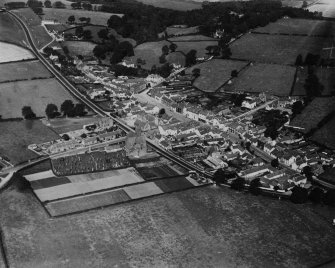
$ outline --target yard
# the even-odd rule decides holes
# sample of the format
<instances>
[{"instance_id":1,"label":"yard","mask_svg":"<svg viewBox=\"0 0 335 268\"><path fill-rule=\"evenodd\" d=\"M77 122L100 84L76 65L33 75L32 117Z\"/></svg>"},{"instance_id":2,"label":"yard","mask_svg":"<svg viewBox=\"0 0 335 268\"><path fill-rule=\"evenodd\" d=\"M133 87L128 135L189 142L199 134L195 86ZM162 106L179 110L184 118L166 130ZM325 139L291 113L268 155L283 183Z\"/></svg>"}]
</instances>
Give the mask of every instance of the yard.
<instances>
[{"instance_id":1,"label":"yard","mask_svg":"<svg viewBox=\"0 0 335 268\"><path fill-rule=\"evenodd\" d=\"M25 81L20 81L0 84L0 113L3 118L21 118L22 116L21 110L23 106L31 106L34 113L38 116L45 116L45 109L47 104L51 103L55 104L59 107L65 100L69 99L76 102L73 98L53 77L49 79L41 79Z\"/></svg>"},{"instance_id":2,"label":"yard","mask_svg":"<svg viewBox=\"0 0 335 268\"><path fill-rule=\"evenodd\" d=\"M64 41L66 42L62 42L62 45L67 47L69 49L70 55L74 55L79 56L77 55L88 56L93 56L93 50L96 45L95 43L87 41Z\"/></svg>"},{"instance_id":3,"label":"yard","mask_svg":"<svg viewBox=\"0 0 335 268\"><path fill-rule=\"evenodd\" d=\"M290 125L293 126L303 128L302 132L307 133L313 129L313 128L317 128L318 123L326 116L332 112L335 111L335 97L330 97L326 98L324 97L314 98L313 101L306 107L305 107L301 114L299 114L291 121Z\"/></svg>"},{"instance_id":4,"label":"yard","mask_svg":"<svg viewBox=\"0 0 335 268\"><path fill-rule=\"evenodd\" d=\"M328 260L334 256L335 240L335 230L331 224L334 212L326 206L304 205L295 205L289 202L246 194L219 187L207 187L170 194L144 200L51 220L47 215L32 193L20 193L11 187L3 192L0 197L0 222L8 260L10 267L57 267L61 265L72 267L156 267L176 266L195 267L311 267Z\"/></svg>"},{"instance_id":5,"label":"yard","mask_svg":"<svg viewBox=\"0 0 335 268\"><path fill-rule=\"evenodd\" d=\"M267 26L263 27L256 28L253 32L263 33L276 34L305 35L316 36L314 35L329 36L335 36L335 23L331 21L321 20L296 19L287 19L283 18L273 23L268 24Z\"/></svg>"},{"instance_id":6,"label":"yard","mask_svg":"<svg viewBox=\"0 0 335 268\"><path fill-rule=\"evenodd\" d=\"M0 156L7 156L11 161L11 163L15 164L37 157L37 155L28 149L27 146L34 143L41 143L45 142L59 138L60 137L51 130L45 126L38 120L29 121L23 120L25 121L18 121L0 122Z\"/></svg>"},{"instance_id":7,"label":"yard","mask_svg":"<svg viewBox=\"0 0 335 268\"><path fill-rule=\"evenodd\" d=\"M24 61L26 62L13 63L1 64L0 67L0 83L14 81L23 80L27 80L39 78L48 78L52 77L52 74L38 61Z\"/></svg>"},{"instance_id":8,"label":"yard","mask_svg":"<svg viewBox=\"0 0 335 268\"><path fill-rule=\"evenodd\" d=\"M312 136L311 140L312 140L318 143L326 146L332 149L335 149L335 134L334 136L335 130L335 117L334 117L329 121L322 127L316 130Z\"/></svg>"},{"instance_id":9,"label":"yard","mask_svg":"<svg viewBox=\"0 0 335 268\"><path fill-rule=\"evenodd\" d=\"M48 8L44 8L43 10L44 16L43 14L43 19L47 19L56 20L61 23L66 24L68 21L69 16L74 15L76 20L76 22L80 22L79 18L83 17L87 17L91 19L90 23L94 25L98 25L107 26L107 22L108 20L112 15L123 16L122 14L115 14L111 13L101 12L82 10L66 9Z\"/></svg>"},{"instance_id":10,"label":"yard","mask_svg":"<svg viewBox=\"0 0 335 268\"><path fill-rule=\"evenodd\" d=\"M17 44L22 46L26 46L27 44L25 35L22 29L15 19L10 15L7 13L2 12L1 14L0 12L0 41L2 41Z\"/></svg>"},{"instance_id":11,"label":"yard","mask_svg":"<svg viewBox=\"0 0 335 268\"><path fill-rule=\"evenodd\" d=\"M243 70L239 73L238 77L233 79L231 84L223 86L223 90L231 92L235 91L239 92L243 91L244 92L258 93L262 92L279 96L286 96L290 95L294 79L296 68L294 67L281 65L269 64L254 63L247 68Z\"/></svg>"},{"instance_id":12,"label":"yard","mask_svg":"<svg viewBox=\"0 0 335 268\"><path fill-rule=\"evenodd\" d=\"M8 43L0 42L0 52L1 50L0 59L0 63L9 62L19 61L23 60L34 59L35 57L30 50L24 48L13 44ZM0 68L2 71L2 68L0 64Z\"/></svg>"},{"instance_id":13,"label":"yard","mask_svg":"<svg viewBox=\"0 0 335 268\"><path fill-rule=\"evenodd\" d=\"M331 46L333 39L328 38L301 36L265 35L267 34L253 34L249 33L231 44L232 58L237 59L241 59L265 63L278 64L293 65L295 62L298 55L301 54L305 59L306 53L321 54L322 48Z\"/></svg>"},{"instance_id":14,"label":"yard","mask_svg":"<svg viewBox=\"0 0 335 268\"><path fill-rule=\"evenodd\" d=\"M240 71L243 68L249 63L242 61L228 60L214 59L209 61L195 65L193 67L186 69L186 73L192 74L192 71L197 68L201 69L200 70L200 75L195 81L193 85L203 91L208 92L214 92L231 78L231 72L234 70Z\"/></svg>"}]
</instances>

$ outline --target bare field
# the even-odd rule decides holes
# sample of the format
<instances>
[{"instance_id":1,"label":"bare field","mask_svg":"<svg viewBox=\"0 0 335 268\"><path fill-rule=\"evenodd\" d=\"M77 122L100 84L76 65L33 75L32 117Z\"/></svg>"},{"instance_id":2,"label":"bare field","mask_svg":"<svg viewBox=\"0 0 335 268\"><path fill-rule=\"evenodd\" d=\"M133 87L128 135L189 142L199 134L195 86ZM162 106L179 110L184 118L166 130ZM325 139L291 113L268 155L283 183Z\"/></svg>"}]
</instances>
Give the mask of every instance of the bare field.
<instances>
[{"instance_id":1,"label":"bare field","mask_svg":"<svg viewBox=\"0 0 335 268\"><path fill-rule=\"evenodd\" d=\"M66 41L61 43L68 48L71 55L94 56L93 55L93 50L96 45L92 42L86 41Z\"/></svg>"},{"instance_id":2,"label":"bare field","mask_svg":"<svg viewBox=\"0 0 335 268\"><path fill-rule=\"evenodd\" d=\"M0 224L4 233L4 240L10 267L57 267L61 264L70 267L163 267L169 266L200 267L311 267L334 256L335 240L335 231L331 223L333 212L327 207L308 205L295 205L289 202L237 193L229 189L207 187L167 195L80 214L50 220L32 193L19 193L13 189L8 189L0 195Z\"/></svg>"},{"instance_id":3,"label":"bare field","mask_svg":"<svg viewBox=\"0 0 335 268\"><path fill-rule=\"evenodd\" d=\"M0 122L0 155L8 157L11 161L11 163L15 164L37 157L37 155L28 149L27 146L34 143L41 143L45 142L59 138L60 137L51 130L45 126L38 120L23 120L25 121L4 122Z\"/></svg>"},{"instance_id":4,"label":"bare field","mask_svg":"<svg viewBox=\"0 0 335 268\"><path fill-rule=\"evenodd\" d=\"M35 78L48 78L52 77L52 74L38 61L27 61L25 62L12 63L2 64L0 66L0 83L5 82L20 80L29 80Z\"/></svg>"},{"instance_id":5,"label":"bare field","mask_svg":"<svg viewBox=\"0 0 335 268\"><path fill-rule=\"evenodd\" d=\"M35 57L30 50L24 48L19 46L8 43L0 42L0 52L1 50L0 59L0 63L9 62L11 62L23 60L34 59Z\"/></svg>"},{"instance_id":6,"label":"bare field","mask_svg":"<svg viewBox=\"0 0 335 268\"><path fill-rule=\"evenodd\" d=\"M23 106L30 106L37 116L45 116L45 109L48 103L54 103L59 107L64 100L69 99L75 101L71 95L58 83L56 79L51 78L49 79L42 79L4 83L0 84L0 113L3 118L13 118L22 117L21 110Z\"/></svg>"},{"instance_id":7,"label":"bare field","mask_svg":"<svg viewBox=\"0 0 335 268\"><path fill-rule=\"evenodd\" d=\"M223 89L226 91L244 91L254 93L262 92L279 96L287 96L290 94L294 79L296 69L295 67L280 65L255 63L251 66L250 66L239 73L238 77L233 79L231 85L225 85Z\"/></svg>"},{"instance_id":8,"label":"bare field","mask_svg":"<svg viewBox=\"0 0 335 268\"><path fill-rule=\"evenodd\" d=\"M17 44L22 46L26 46L27 44L25 35L22 29L15 19L10 15L7 13L2 12L1 14L0 12L0 33L1 33L0 37L0 41L2 41Z\"/></svg>"},{"instance_id":9,"label":"bare field","mask_svg":"<svg viewBox=\"0 0 335 268\"><path fill-rule=\"evenodd\" d=\"M187 69L186 72L191 74L193 69L200 68L200 75L195 81L193 85L203 91L210 92L214 92L231 78L231 71L235 70L239 71L248 64L248 62L240 61L214 59L209 61L195 65L192 67Z\"/></svg>"},{"instance_id":10,"label":"bare field","mask_svg":"<svg viewBox=\"0 0 335 268\"><path fill-rule=\"evenodd\" d=\"M265 63L277 64L294 65L296 58L300 53L305 59L306 53L321 54L322 48L331 46L332 40L333 39L327 38L300 36L265 35L261 34L247 34L231 44L232 58L241 59Z\"/></svg>"}]
</instances>

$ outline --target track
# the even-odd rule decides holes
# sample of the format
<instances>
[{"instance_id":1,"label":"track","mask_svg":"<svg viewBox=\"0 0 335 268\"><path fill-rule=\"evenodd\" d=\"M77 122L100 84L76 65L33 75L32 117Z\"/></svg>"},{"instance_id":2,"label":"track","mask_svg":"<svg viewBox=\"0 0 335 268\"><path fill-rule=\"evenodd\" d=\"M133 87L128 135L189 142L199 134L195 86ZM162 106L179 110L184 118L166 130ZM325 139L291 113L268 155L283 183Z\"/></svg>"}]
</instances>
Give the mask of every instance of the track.
<instances>
[{"instance_id":1,"label":"track","mask_svg":"<svg viewBox=\"0 0 335 268\"><path fill-rule=\"evenodd\" d=\"M9 11L6 11L16 19L23 29L24 31L32 51L35 55L42 63L55 77L64 88L68 90L72 95L81 101L91 109L101 116L107 116L114 119L125 131L130 132L130 131L134 132L134 130L125 124L118 118L114 116L110 115L110 113L105 111L100 107L91 101L84 95L79 92L55 67L47 61L37 48L34 42L30 32L28 28L22 20L15 14ZM209 177L214 176L210 173L200 169L196 166L189 162L169 152L147 139L147 143L157 151L164 156L169 159L188 169L196 171L204 176Z\"/></svg>"}]
</instances>

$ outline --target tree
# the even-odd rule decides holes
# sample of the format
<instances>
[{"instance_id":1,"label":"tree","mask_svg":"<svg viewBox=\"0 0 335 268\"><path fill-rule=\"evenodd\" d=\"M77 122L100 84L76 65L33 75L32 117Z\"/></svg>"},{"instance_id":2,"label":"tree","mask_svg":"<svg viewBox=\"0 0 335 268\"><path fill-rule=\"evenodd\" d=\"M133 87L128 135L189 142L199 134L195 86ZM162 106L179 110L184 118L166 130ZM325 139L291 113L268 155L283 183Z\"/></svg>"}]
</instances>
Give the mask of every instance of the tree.
<instances>
[{"instance_id":1,"label":"tree","mask_svg":"<svg viewBox=\"0 0 335 268\"><path fill-rule=\"evenodd\" d=\"M108 29L101 29L98 33L98 37L102 39L104 41L108 39Z\"/></svg>"},{"instance_id":2,"label":"tree","mask_svg":"<svg viewBox=\"0 0 335 268\"><path fill-rule=\"evenodd\" d=\"M162 107L159 111L158 116L161 117L166 113L165 109L163 108Z\"/></svg>"},{"instance_id":3,"label":"tree","mask_svg":"<svg viewBox=\"0 0 335 268\"><path fill-rule=\"evenodd\" d=\"M80 38L81 36L82 38L83 34L84 31L82 26L78 26L80 27L75 28L75 35Z\"/></svg>"},{"instance_id":4,"label":"tree","mask_svg":"<svg viewBox=\"0 0 335 268\"><path fill-rule=\"evenodd\" d=\"M186 55L186 64L185 62L186 67L192 66L192 65L196 64L196 57L197 51L193 49L189 51Z\"/></svg>"},{"instance_id":5,"label":"tree","mask_svg":"<svg viewBox=\"0 0 335 268\"><path fill-rule=\"evenodd\" d=\"M311 181L313 178L313 174L312 170L310 166L306 166L302 169L302 173L306 176L307 180Z\"/></svg>"},{"instance_id":6,"label":"tree","mask_svg":"<svg viewBox=\"0 0 335 268\"><path fill-rule=\"evenodd\" d=\"M177 45L175 43L171 43L173 44L170 44L169 48L171 52L175 52L176 48L177 50Z\"/></svg>"},{"instance_id":7,"label":"tree","mask_svg":"<svg viewBox=\"0 0 335 268\"><path fill-rule=\"evenodd\" d=\"M83 33L83 37L85 40L89 40L92 39L91 31L89 30L84 30Z\"/></svg>"},{"instance_id":8,"label":"tree","mask_svg":"<svg viewBox=\"0 0 335 268\"><path fill-rule=\"evenodd\" d=\"M231 184L231 188L238 191L242 191L244 189L245 185L245 179L241 177L238 177L238 178L234 180Z\"/></svg>"},{"instance_id":9,"label":"tree","mask_svg":"<svg viewBox=\"0 0 335 268\"><path fill-rule=\"evenodd\" d=\"M166 45L165 44L162 48L162 54L164 55L168 55L169 51L169 47Z\"/></svg>"},{"instance_id":10,"label":"tree","mask_svg":"<svg viewBox=\"0 0 335 268\"><path fill-rule=\"evenodd\" d=\"M48 104L46 108L45 112L48 118L54 118L56 113L58 112L58 107L54 104Z\"/></svg>"},{"instance_id":11,"label":"tree","mask_svg":"<svg viewBox=\"0 0 335 268\"><path fill-rule=\"evenodd\" d=\"M260 187L262 186L259 178L255 178L257 179L253 179L250 183L249 190L253 195L258 195L262 192L261 191Z\"/></svg>"},{"instance_id":12,"label":"tree","mask_svg":"<svg viewBox=\"0 0 335 268\"><path fill-rule=\"evenodd\" d=\"M18 187L19 192L24 192L30 189L30 184L28 180L21 174L17 172L16 171L13 175L13 178L16 183L17 189Z\"/></svg>"},{"instance_id":13,"label":"tree","mask_svg":"<svg viewBox=\"0 0 335 268\"><path fill-rule=\"evenodd\" d=\"M85 10L92 10L92 5L89 3L83 3L82 6Z\"/></svg>"},{"instance_id":14,"label":"tree","mask_svg":"<svg viewBox=\"0 0 335 268\"><path fill-rule=\"evenodd\" d=\"M67 46L64 46L63 49L64 54L67 55L69 54L69 50Z\"/></svg>"},{"instance_id":15,"label":"tree","mask_svg":"<svg viewBox=\"0 0 335 268\"><path fill-rule=\"evenodd\" d=\"M277 168L279 166L279 162L277 158L275 160L274 158L271 162L271 166Z\"/></svg>"},{"instance_id":16,"label":"tree","mask_svg":"<svg viewBox=\"0 0 335 268\"><path fill-rule=\"evenodd\" d=\"M68 21L71 25L72 24L75 22L75 17L76 16L72 15L68 17Z\"/></svg>"},{"instance_id":17,"label":"tree","mask_svg":"<svg viewBox=\"0 0 335 268\"><path fill-rule=\"evenodd\" d=\"M164 54L162 54L159 58L159 63L162 64L166 63L167 62L166 58Z\"/></svg>"},{"instance_id":18,"label":"tree","mask_svg":"<svg viewBox=\"0 0 335 268\"><path fill-rule=\"evenodd\" d=\"M86 113L86 107L85 105L81 103L77 103L74 108L74 115L77 116L84 116Z\"/></svg>"},{"instance_id":19,"label":"tree","mask_svg":"<svg viewBox=\"0 0 335 268\"><path fill-rule=\"evenodd\" d=\"M36 114L33 112L31 107L29 106L24 106L22 109L22 114L23 118L28 120L33 119L37 118L36 117Z\"/></svg>"},{"instance_id":20,"label":"tree","mask_svg":"<svg viewBox=\"0 0 335 268\"><path fill-rule=\"evenodd\" d=\"M308 199L308 190L304 188L296 186L292 189L292 193L290 197L291 202L296 203L294 204L299 204L306 203Z\"/></svg>"},{"instance_id":21,"label":"tree","mask_svg":"<svg viewBox=\"0 0 335 268\"><path fill-rule=\"evenodd\" d=\"M38 15L43 14L43 10L42 7L32 7L33 12Z\"/></svg>"},{"instance_id":22,"label":"tree","mask_svg":"<svg viewBox=\"0 0 335 268\"><path fill-rule=\"evenodd\" d=\"M119 28L122 24L122 20L119 16L115 15L113 15L108 19L107 24L109 28L112 28L116 29Z\"/></svg>"},{"instance_id":23,"label":"tree","mask_svg":"<svg viewBox=\"0 0 335 268\"><path fill-rule=\"evenodd\" d=\"M196 78L198 78L200 75L200 69L198 68L194 68L192 71L192 75Z\"/></svg>"},{"instance_id":24,"label":"tree","mask_svg":"<svg viewBox=\"0 0 335 268\"><path fill-rule=\"evenodd\" d=\"M302 8L307 8L308 6L308 5L307 1L303 1Z\"/></svg>"},{"instance_id":25,"label":"tree","mask_svg":"<svg viewBox=\"0 0 335 268\"><path fill-rule=\"evenodd\" d=\"M61 109L60 109L64 116L69 116L73 110L74 109L74 105L72 101L73 100L65 100L61 105Z\"/></svg>"},{"instance_id":26,"label":"tree","mask_svg":"<svg viewBox=\"0 0 335 268\"><path fill-rule=\"evenodd\" d=\"M218 184L225 183L228 181L226 179L224 170L221 168L217 170L216 171L213 176L213 180Z\"/></svg>"},{"instance_id":27,"label":"tree","mask_svg":"<svg viewBox=\"0 0 335 268\"><path fill-rule=\"evenodd\" d=\"M331 206L335 206L335 190L333 189L331 189L327 191L324 196L323 200L324 204Z\"/></svg>"},{"instance_id":28,"label":"tree","mask_svg":"<svg viewBox=\"0 0 335 268\"><path fill-rule=\"evenodd\" d=\"M321 203L322 199L323 201L324 194L323 190L321 188L317 187L313 188L309 194L308 198L309 198L310 201L316 204Z\"/></svg>"},{"instance_id":29,"label":"tree","mask_svg":"<svg viewBox=\"0 0 335 268\"><path fill-rule=\"evenodd\" d=\"M293 115L296 115L301 113L304 108L304 106L302 102L301 101L297 101L293 103L292 107L292 111Z\"/></svg>"},{"instance_id":30,"label":"tree","mask_svg":"<svg viewBox=\"0 0 335 268\"><path fill-rule=\"evenodd\" d=\"M61 1L57 1L52 5L56 8L65 8L64 2L63 4Z\"/></svg>"},{"instance_id":31,"label":"tree","mask_svg":"<svg viewBox=\"0 0 335 268\"><path fill-rule=\"evenodd\" d=\"M46 0L44 3L44 7L47 8L51 8L52 6L51 1L50 0Z\"/></svg>"},{"instance_id":32,"label":"tree","mask_svg":"<svg viewBox=\"0 0 335 268\"><path fill-rule=\"evenodd\" d=\"M231 57L232 53L230 47L227 45L221 48L221 57L224 59L229 59Z\"/></svg>"},{"instance_id":33,"label":"tree","mask_svg":"<svg viewBox=\"0 0 335 268\"><path fill-rule=\"evenodd\" d=\"M296 59L295 65L298 66L302 66L303 64L303 58L301 54L299 54Z\"/></svg>"},{"instance_id":34,"label":"tree","mask_svg":"<svg viewBox=\"0 0 335 268\"><path fill-rule=\"evenodd\" d=\"M68 134L63 134L62 137L62 139L66 141L70 140L70 138Z\"/></svg>"},{"instance_id":35,"label":"tree","mask_svg":"<svg viewBox=\"0 0 335 268\"><path fill-rule=\"evenodd\" d=\"M269 137L273 140L276 140L279 134L279 133L275 127L276 126L271 126L273 125L269 126L268 126L265 131L264 134L265 137Z\"/></svg>"},{"instance_id":36,"label":"tree","mask_svg":"<svg viewBox=\"0 0 335 268\"><path fill-rule=\"evenodd\" d=\"M311 98L319 96L321 96L323 89L324 88L322 84L320 84L318 77L312 72L308 74L308 76L305 81L304 88L305 88L307 97Z\"/></svg>"},{"instance_id":37,"label":"tree","mask_svg":"<svg viewBox=\"0 0 335 268\"><path fill-rule=\"evenodd\" d=\"M238 71L237 70L233 70L231 73L231 77L236 78L238 75Z\"/></svg>"}]
</instances>

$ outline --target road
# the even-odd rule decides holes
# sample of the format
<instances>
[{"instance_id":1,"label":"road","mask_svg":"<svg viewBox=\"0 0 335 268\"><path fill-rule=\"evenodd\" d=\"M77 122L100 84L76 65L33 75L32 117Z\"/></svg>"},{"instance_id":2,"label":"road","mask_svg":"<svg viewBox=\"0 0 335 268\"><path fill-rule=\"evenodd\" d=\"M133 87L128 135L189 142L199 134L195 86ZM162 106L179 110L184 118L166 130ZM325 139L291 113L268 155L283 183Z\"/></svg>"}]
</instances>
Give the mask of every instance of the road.
<instances>
[{"instance_id":1,"label":"road","mask_svg":"<svg viewBox=\"0 0 335 268\"><path fill-rule=\"evenodd\" d=\"M72 95L81 101L91 109L98 114L102 116L107 116L114 119L120 126L123 129L127 132L135 131L117 118L117 117L110 115L110 113L105 111L100 107L94 103L90 100L86 98L86 96L82 94L57 70L47 61L39 51L36 46L33 39L31 34L28 28L22 20L15 14L9 11L6 11L16 19L23 29L25 33L27 39L32 51L41 62L55 77L64 88L68 90ZM177 156L172 153L167 151L151 141L152 140L147 139L147 143L162 155L167 158L177 163L182 166L192 170L196 171L200 174L207 177L212 177L211 173L203 171L193 164ZM30 166L27 162L25 167Z\"/></svg>"}]
</instances>

